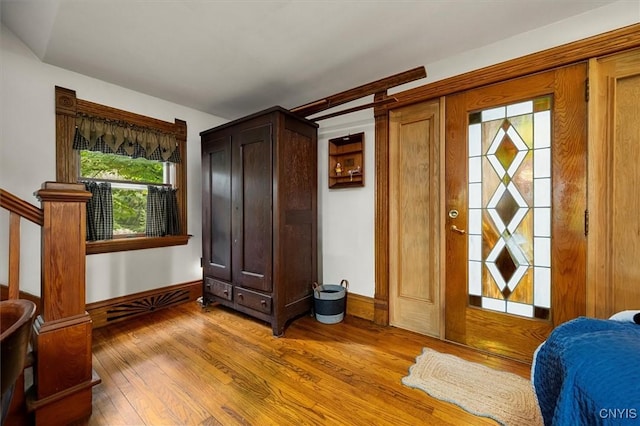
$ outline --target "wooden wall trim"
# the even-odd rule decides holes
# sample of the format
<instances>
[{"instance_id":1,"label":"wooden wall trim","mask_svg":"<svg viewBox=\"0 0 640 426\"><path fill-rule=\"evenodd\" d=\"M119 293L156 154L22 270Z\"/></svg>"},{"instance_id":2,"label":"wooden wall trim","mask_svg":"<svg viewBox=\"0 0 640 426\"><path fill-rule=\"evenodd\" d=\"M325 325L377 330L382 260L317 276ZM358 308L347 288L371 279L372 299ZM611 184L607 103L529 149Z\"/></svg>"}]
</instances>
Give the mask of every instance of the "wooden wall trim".
<instances>
[{"instance_id":1,"label":"wooden wall trim","mask_svg":"<svg viewBox=\"0 0 640 426\"><path fill-rule=\"evenodd\" d=\"M72 90L55 86L55 93L56 123L56 181L61 182L76 182L78 174L78 162L73 160L70 154L73 150L73 143L76 124L77 102L76 92Z\"/></svg>"},{"instance_id":2,"label":"wooden wall trim","mask_svg":"<svg viewBox=\"0 0 640 426\"><path fill-rule=\"evenodd\" d=\"M92 319L94 329L118 322L122 322L160 309L175 306L181 303L195 302L202 292L202 281L198 280L116 298L87 304L86 308ZM355 294L347 292L346 314L374 322L374 313L375 299L370 297Z\"/></svg>"},{"instance_id":3,"label":"wooden wall trim","mask_svg":"<svg viewBox=\"0 0 640 426\"><path fill-rule=\"evenodd\" d=\"M161 237L143 237L121 238L115 238L111 240L93 241L87 243L86 250L86 254L89 255L128 250L134 250L183 245L187 244L190 237L189 235L173 235Z\"/></svg>"},{"instance_id":4,"label":"wooden wall trim","mask_svg":"<svg viewBox=\"0 0 640 426\"><path fill-rule=\"evenodd\" d=\"M347 293L346 310L346 314L356 317L365 319L370 321L374 321L374 311L375 301L373 298L355 294Z\"/></svg>"},{"instance_id":5,"label":"wooden wall trim","mask_svg":"<svg viewBox=\"0 0 640 426\"><path fill-rule=\"evenodd\" d=\"M195 301L202 295L202 280L195 280L197 281L188 282L142 292L98 302L87 304L86 309L93 321L93 328L99 328L113 323L120 322L152 312L161 309L177 305L183 303Z\"/></svg>"},{"instance_id":6,"label":"wooden wall trim","mask_svg":"<svg viewBox=\"0 0 640 426\"><path fill-rule=\"evenodd\" d=\"M81 99L76 99L76 109L77 113L84 114L109 120L123 121L136 126L155 129L162 132L177 134L176 124L151 117L142 115L108 106Z\"/></svg>"},{"instance_id":7,"label":"wooden wall trim","mask_svg":"<svg viewBox=\"0 0 640 426\"><path fill-rule=\"evenodd\" d=\"M91 303L86 305L86 310L92 318L94 329L116 322L121 321L159 309L197 300L202 295L202 280L198 280L161 288L98 302ZM348 300L353 302L348 311L355 310L352 315L367 319L373 320L373 300L362 296L348 294ZM39 314L41 301L40 297L21 291L19 298L33 301L37 307L36 315ZM118 315L114 310L127 310L124 306L128 304L136 305L136 309L131 308L131 315L127 315L120 318L112 318ZM6 300L8 296L8 286L0 283L0 300ZM184 291L188 291L188 300L183 297ZM354 297L361 300L351 301Z\"/></svg>"},{"instance_id":8,"label":"wooden wall trim","mask_svg":"<svg viewBox=\"0 0 640 426\"><path fill-rule=\"evenodd\" d=\"M176 181L174 186L177 190L176 194L178 207L181 234L186 236L188 228L187 218L188 214L187 195L187 164L188 160L187 155L187 125L186 121L175 118L174 123L174 130L176 133L176 137L179 142L178 145L179 154L182 161L175 165Z\"/></svg>"},{"instance_id":9,"label":"wooden wall trim","mask_svg":"<svg viewBox=\"0 0 640 426\"><path fill-rule=\"evenodd\" d=\"M374 108L375 126L375 209L374 217L375 225L375 303L374 322L379 325L389 325L389 222L388 218L389 213L389 115L387 110L383 107ZM375 95L374 100L378 101L386 97L386 91Z\"/></svg>"},{"instance_id":10,"label":"wooden wall trim","mask_svg":"<svg viewBox=\"0 0 640 426\"><path fill-rule=\"evenodd\" d=\"M414 103L515 78L587 60L593 57L607 55L640 46L640 23L626 27L524 56L480 69L472 71L422 86L393 94L398 99L397 103L389 105L388 109L397 108Z\"/></svg>"}]
</instances>

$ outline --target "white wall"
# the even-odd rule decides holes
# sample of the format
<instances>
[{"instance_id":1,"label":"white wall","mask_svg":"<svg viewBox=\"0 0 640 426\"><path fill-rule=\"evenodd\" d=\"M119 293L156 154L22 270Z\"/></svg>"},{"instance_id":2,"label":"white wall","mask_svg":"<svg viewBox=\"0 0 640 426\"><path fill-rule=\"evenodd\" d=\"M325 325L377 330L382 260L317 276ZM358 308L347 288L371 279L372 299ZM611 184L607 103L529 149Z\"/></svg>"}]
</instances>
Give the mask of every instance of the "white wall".
<instances>
[{"instance_id":1,"label":"white wall","mask_svg":"<svg viewBox=\"0 0 640 426\"><path fill-rule=\"evenodd\" d=\"M162 248L93 255L87 257L87 303L103 300L165 286L200 279L201 221L200 132L226 121L220 118L43 63L9 30L3 26L1 30L0 49L0 107L0 187L34 204L40 206L33 194L45 181L55 180L55 114L54 85L75 90L79 98L172 122L177 118L187 121L188 213L188 233L193 234L188 245ZM22 220L21 290L40 295L40 228ZM0 282L7 283L7 245L8 213L1 211L0 219Z\"/></svg>"},{"instance_id":2,"label":"white wall","mask_svg":"<svg viewBox=\"0 0 640 426\"><path fill-rule=\"evenodd\" d=\"M368 110L321 122L318 137L319 144L318 153L319 208L320 272L319 280L325 284L339 284L342 279L347 279L349 283L349 291L361 295L373 297L375 288L374 269L374 143L375 135L372 111ZM328 189L328 139L364 132L365 154L364 174L365 186L361 187Z\"/></svg>"}]
</instances>

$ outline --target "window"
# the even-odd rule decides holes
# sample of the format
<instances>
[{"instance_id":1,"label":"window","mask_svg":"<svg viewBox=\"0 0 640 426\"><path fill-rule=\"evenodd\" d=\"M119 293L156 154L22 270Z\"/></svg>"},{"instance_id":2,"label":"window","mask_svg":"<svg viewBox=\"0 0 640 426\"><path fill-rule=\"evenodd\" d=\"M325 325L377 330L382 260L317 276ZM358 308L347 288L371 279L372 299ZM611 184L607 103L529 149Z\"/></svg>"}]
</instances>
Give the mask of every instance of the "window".
<instances>
[{"instance_id":1,"label":"window","mask_svg":"<svg viewBox=\"0 0 640 426\"><path fill-rule=\"evenodd\" d=\"M172 188L175 180L175 164L168 162L162 162L140 158L134 159L126 156L85 150L80 150L79 155L79 180L83 182L110 183L111 188L113 212L113 238L123 237L144 236L146 231L148 195L148 186L154 186L164 188Z\"/></svg>"},{"instance_id":2,"label":"window","mask_svg":"<svg viewBox=\"0 0 640 426\"><path fill-rule=\"evenodd\" d=\"M186 122L177 119L171 123L78 99L72 90L56 87L56 180L60 182L84 182L91 191L93 187L104 186L110 188L108 201L113 207L113 239L103 239L103 234L90 235L95 241L87 241L87 254L140 249L184 244L188 242L186 213ZM156 207L158 197L165 203L174 200L173 209ZM163 223L157 218L169 215L175 219L175 225Z\"/></svg>"}]
</instances>

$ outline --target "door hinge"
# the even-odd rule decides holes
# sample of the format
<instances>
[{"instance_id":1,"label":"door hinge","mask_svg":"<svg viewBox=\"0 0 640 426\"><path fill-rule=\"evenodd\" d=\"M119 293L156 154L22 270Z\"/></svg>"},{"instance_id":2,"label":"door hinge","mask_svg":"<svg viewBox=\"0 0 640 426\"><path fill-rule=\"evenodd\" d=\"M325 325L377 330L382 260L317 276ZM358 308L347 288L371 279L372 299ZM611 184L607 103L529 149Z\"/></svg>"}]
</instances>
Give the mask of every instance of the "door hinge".
<instances>
[{"instance_id":1,"label":"door hinge","mask_svg":"<svg viewBox=\"0 0 640 426\"><path fill-rule=\"evenodd\" d=\"M584 235L587 236L588 236L589 232L589 212L587 208L584 213Z\"/></svg>"},{"instance_id":2,"label":"door hinge","mask_svg":"<svg viewBox=\"0 0 640 426\"><path fill-rule=\"evenodd\" d=\"M587 78L585 82L585 101L588 102L589 102L590 92L589 78Z\"/></svg>"}]
</instances>

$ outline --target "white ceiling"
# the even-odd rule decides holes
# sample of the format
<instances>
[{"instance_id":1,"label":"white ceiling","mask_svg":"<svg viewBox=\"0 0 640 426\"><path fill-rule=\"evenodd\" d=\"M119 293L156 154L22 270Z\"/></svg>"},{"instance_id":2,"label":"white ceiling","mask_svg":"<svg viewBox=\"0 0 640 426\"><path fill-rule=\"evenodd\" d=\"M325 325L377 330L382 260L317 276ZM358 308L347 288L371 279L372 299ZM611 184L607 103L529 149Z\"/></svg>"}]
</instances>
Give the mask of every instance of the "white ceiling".
<instances>
[{"instance_id":1,"label":"white ceiling","mask_svg":"<svg viewBox=\"0 0 640 426\"><path fill-rule=\"evenodd\" d=\"M368 0L335 1L205 0L1 0L1 22L26 43L43 62L225 118L232 119L275 105L291 108L373 81L498 41L607 4L616 0Z\"/></svg>"}]
</instances>

